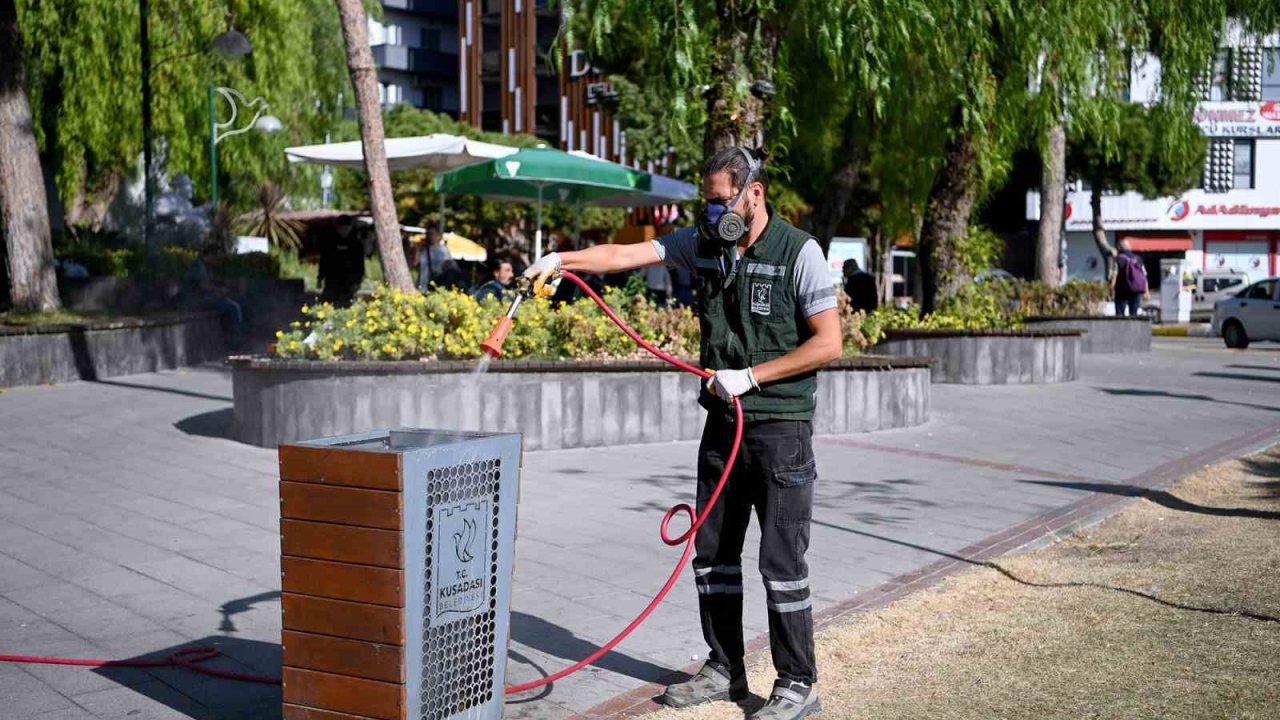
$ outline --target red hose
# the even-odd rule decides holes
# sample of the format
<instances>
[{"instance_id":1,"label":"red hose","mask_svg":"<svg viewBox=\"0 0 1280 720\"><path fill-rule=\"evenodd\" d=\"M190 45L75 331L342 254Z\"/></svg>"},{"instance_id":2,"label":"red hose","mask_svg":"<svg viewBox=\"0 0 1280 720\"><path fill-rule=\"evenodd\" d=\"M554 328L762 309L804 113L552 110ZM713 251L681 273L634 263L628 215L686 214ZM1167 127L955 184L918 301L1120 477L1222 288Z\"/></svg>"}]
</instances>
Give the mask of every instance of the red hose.
<instances>
[{"instance_id":1,"label":"red hose","mask_svg":"<svg viewBox=\"0 0 1280 720\"><path fill-rule=\"evenodd\" d=\"M644 609L617 635L583 660L548 676L530 682L507 687L506 694L514 694L547 685L565 677L591 664L609 652L646 620L672 589L692 554L696 532L706 520L717 501L734 466L741 442L743 426L743 416L740 404L733 402L736 415L734 440L720 479L709 497L702 515L698 517L691 505L680 503L666 511L660 526L660 538L668 545L686 544L681 557L663 586ZM198 665L219 655L220 651L214 647L195 647L177 651L164 660L112 660L10 655L0 655L0 662L11 662L99 667L183 667L198 673L233 680L266 684L282 684L279 678L218 670ZM562 275L579 286L615 324L641 347L657 357L685 371L706 379L711 373L692 366L659 349L645 340L631 328L577 275L565 270ZM690 517L691 525L684 533L672 539L669 534L669 522L681 512Z\"/></svg>"},{"instance_id":2,"label":"red hose","mask_svg":"<svg viewBox=\"0 0 1280 720\"><path fill-rule=\"evenodd\" d=\"M706 520L717 501L731 473L741 444L743 421L741 404L733 402L736 415L734 440L723 471L709 498L701 516L696 516L693 508L687 504L676 505L667 511L660 526L660 535L664 543L675 546L685 541L685 549L666 582L645 608L618 634L586 658L557 672L534 681L507 687L505 692L510 695L550 684L571 674L594 662L609 652L646 620L674 586L693 551L696 532ZM664 352L645 340L631 328L579 277L571 272L563 271L562 275L577 285L596 303L611 320L641 347L657 357L681 369L704 378L710 377L711 373L690 365ZM691 520L690 528L676 538L669 537L668 526L672 518L683 511Z\"/></svg>"},{"instance_id":3,"label":"red hose","mask_svg":"<svg viewBox=\"0 0 1280 720\"><path fill-rule=\"evenodd\" d=\"M112 660L10 655L0 655L0 662L12 662L40 664L68 665L90 667L183 667L198 673L233 680L278 685L282 682L280 678L225 671L204 667L198 664L220 655L220 650L214 647L205 646L189 648L177 651L162 660Z\"/></svg>"}]
</instances>

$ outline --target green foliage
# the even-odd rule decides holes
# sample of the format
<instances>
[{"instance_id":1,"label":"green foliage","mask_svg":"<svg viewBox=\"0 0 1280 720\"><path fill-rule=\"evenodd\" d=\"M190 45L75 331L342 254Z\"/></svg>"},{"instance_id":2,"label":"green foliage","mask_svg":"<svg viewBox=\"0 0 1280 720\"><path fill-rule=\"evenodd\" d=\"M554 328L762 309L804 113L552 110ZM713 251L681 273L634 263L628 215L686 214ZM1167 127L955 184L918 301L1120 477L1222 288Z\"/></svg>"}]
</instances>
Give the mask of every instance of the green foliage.
<instances>
[{"instance_id":1,"label":"green foliage","mask_svg":"<svg viewBox=\"0 0 1280 720\"><path fill-rule=\"evenodd\" d=\"M480 303L464 292L440 289L430 293L404 293L383 288L343 309L326 304L302 307L304 319L277 333L276 353L282 357L328 360L343 359L401 360L420 359L473 359L481 357L480 345L506 310L509 303L492 298ZM504 347L504 357L512 359L570 359L635 358L648 356L602 314L590 298L554 307L542 298L525 302ZM698 352L699 324L690 309L655 308L642 294L630 296L614 288L604 298L640 335L665 351L681 357L692 357Z\"/></svg>"},{"instance_id":2,"label":"green foliage","mask_svg":"<svg viewBox=\"0 0 1280 720\"><path fill-rule=\"evenodd\" d=\"M233 87L251 98L261 95L270 103L270 113L281 118L285 131L269 136L254 131L233 137L218 146L226 193L238 207L250 206L255 189L263 179L289 177L283 147L315 141L329 127L339 92L351 97L338 16L333 0L152 0L150 17L154 125L156 139L163 138L170 172L187 172L198 181L198 190L207 193L209 127L208 83ZM110 179L133 171L142 150L139 26L138 3L119 0L17 0L17 7L29 61L28 71L37 134L43 154L53 162L60 195L68 206L82 193L108 186ZM227 29L228 13L254 46L251 57L227 62L205 51L210 40ZM314 188L318 171L293 175L301 187ZM219 118L229 118L229 109L220 101Z\"/></svg>"},{"instance_id":3,"label":"green foliage","mask_svg":"<svg viewBox=\"0 0 1280 720\"><path fill-rule=\"evenodd\" d=\"M971 226L965 236L957 241L956 248L957 254L968 276L972 278L983 271L999 267L1003 259L1005 248L1005 240L989 229L981 226Z\"/></svg>"},{"instance_id":4,"label":"green foliage","mask_svg":"<svg viewBox=\"0 0 1280 720\"><path fill-rule=\"evenodd\" d=\"M1133 190L1151 198L1181 193L1197 183L1207 150L1207 141L1190 117L1166 106L1145 107L1128 102L1113 102L1111 108L1115 115L1115 127L1088 127L1070 138L1067 155L1068 172L1087 179L1097 187L1120 192Z\"/></svg>"},{"instance_id":5,"label":"green foliage","mask_svg":"<svg viewBox=\"0 0 1280 720\"><path fill-rule=\"evenodd\" d=\"M137 246L110 247L89 243L79 243L58 252L59 259L78 263L84 266L91 277L143 277L146 269L147 259L145 248ZM280 261L270 253L252 252L224 256L216 274L224 278L251 278L260 279L281 277ZM156 277L174 280L182 278L186 270L199 254L198 249L176 246L159 247L156 257Z\"/></svg>"},{"instance_id":6,"label":"green foliage","mask_svg":"<svg viewBox=\"0 0 1280 720\"><path fill-rule=\"evenodd\" d=\"M918 328L969 330L1020 327L1025 317L1042 316L1096 316L1098 304L1110 297L1107 283L1075 280L1059 287L1052 287L1038 281L993 279L984 282L965 284L957 294L942 301L936 311L923 316L915 306L901 307L881 306L865 320L862 331L865 336L879 340L887 328L907 329Z\"/></svg>"}]
</instances>

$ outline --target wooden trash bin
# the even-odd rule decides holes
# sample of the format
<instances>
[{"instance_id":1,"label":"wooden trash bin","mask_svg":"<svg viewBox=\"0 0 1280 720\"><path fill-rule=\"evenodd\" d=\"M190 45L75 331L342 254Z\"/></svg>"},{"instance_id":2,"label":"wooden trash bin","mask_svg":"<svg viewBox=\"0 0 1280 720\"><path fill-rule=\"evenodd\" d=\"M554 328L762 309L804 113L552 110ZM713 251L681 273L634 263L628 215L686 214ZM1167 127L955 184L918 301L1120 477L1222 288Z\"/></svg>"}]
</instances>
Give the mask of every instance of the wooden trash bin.
<instances>
[{"instance_id":1,"label":"wooden trash bin","mask_svg":"<svg viewBox=\"0 0 1280 720\"><path fill-rule=\"evenodd\" d=\"M521 451L520 435L406 429L357 434L280 446L281 556L283 631L284 720L446 720L457 717L493 719L502 717L505 662L509 633L509 604Z\"/></svg>"}]
</instances>

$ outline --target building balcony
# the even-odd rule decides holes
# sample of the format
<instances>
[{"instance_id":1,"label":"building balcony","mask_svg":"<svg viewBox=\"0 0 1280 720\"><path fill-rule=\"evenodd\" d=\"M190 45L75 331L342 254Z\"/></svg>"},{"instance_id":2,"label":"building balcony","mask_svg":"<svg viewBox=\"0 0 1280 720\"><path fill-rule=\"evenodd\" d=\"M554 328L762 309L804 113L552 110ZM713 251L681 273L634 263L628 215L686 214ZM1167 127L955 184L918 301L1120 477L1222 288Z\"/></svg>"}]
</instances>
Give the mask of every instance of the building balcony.
<instances>
[{"instance_id":1,"label":"building balcony","mask_svg":"<svg viewBox=\"0 0 1280 720\"><path fill-rule=\"evenodd\" d=\"M421 48L409 48L409 71L421 74L439 77L456 78L459 71L459 60L457 54L449 53Z\"/></svg>"},{"instance_id":2,"label":"building balcony","mask_svg":"<svg viewBox=\"0 0 1280 720\"><path fill-rule=\"evenodd\" d=\"M371 47L376 67L381 69L402 71L437 77L455 78L459 70L458 55L434 50L398 45L376 45Z\"/></svg>"},{"instance_id":3,"label":"building balcony","mask_svg":"<svg viewBox=\"0 0 1280 720\"><path fill-rule=\"evenodd\" d=\"M402 45L389 45L384 44L371 46L372 53L375 65L380 69L398 70L405 71L409 70L409 48Z\"/></svg>"},{"instance_id":4,"label":"building balcony","mask_svg":"<svg viewBox=\"0 0 1280 720\"><path fill-rule=\"evenodd\" d=\"M419 15L453 19L458 18L458 4L456 0L383 0L382 5L386 8Z\"/></svg>"}]
</instances>

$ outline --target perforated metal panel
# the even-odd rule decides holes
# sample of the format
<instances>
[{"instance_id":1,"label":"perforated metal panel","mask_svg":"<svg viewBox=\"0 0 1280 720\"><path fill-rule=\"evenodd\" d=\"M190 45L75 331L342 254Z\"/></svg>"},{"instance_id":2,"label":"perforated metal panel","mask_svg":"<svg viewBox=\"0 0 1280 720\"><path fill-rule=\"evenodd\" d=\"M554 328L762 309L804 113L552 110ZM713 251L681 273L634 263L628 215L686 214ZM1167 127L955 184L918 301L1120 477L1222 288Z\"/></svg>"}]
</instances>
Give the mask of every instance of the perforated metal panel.
<instances>
[{"instance_id":1,"label":"perforated metal panel","mask_svg":"<svg viewBox=\"0 0 1280 720\"><path fill-rule=\"evenodd\" d=\"M509 634L509 605L520 454L520 436L422 431L392 432L392 441L421 448L404 455L404 536L406 583L406 717L416 720L451 720L455 718L502 718L504 672Z\"/></svg>"}]
</instances>

